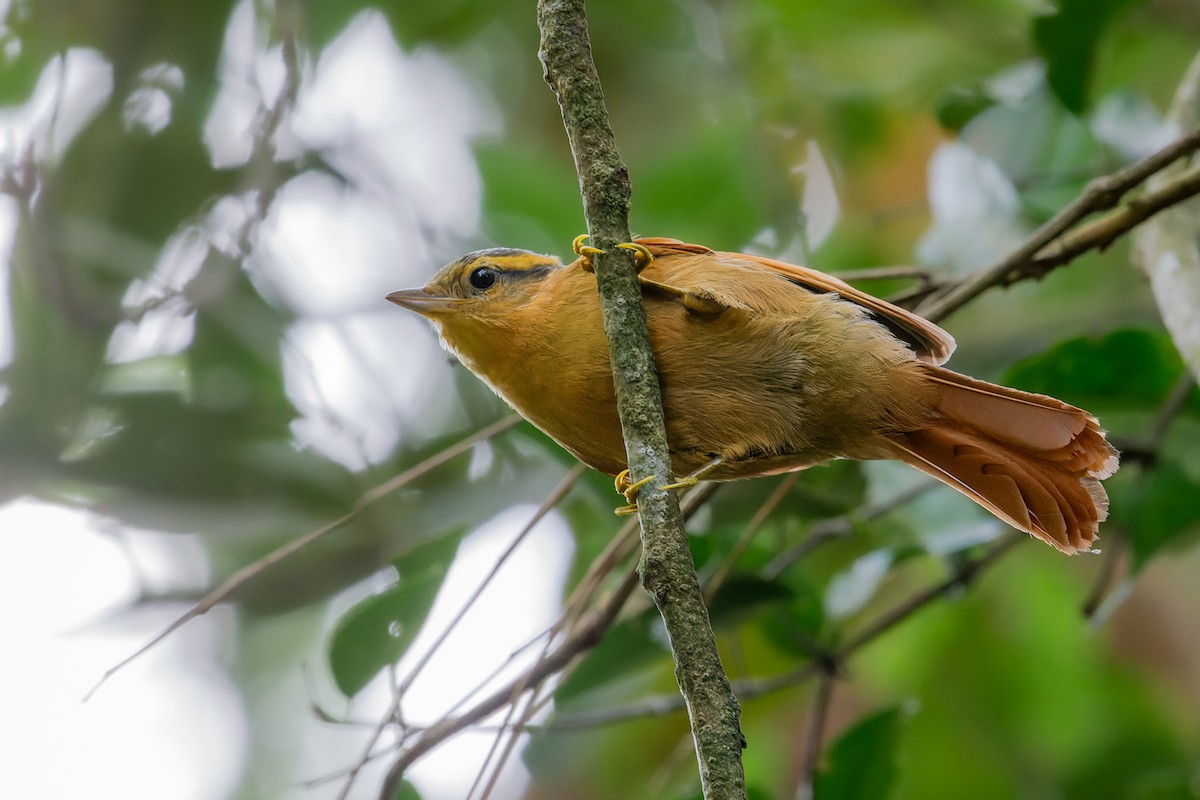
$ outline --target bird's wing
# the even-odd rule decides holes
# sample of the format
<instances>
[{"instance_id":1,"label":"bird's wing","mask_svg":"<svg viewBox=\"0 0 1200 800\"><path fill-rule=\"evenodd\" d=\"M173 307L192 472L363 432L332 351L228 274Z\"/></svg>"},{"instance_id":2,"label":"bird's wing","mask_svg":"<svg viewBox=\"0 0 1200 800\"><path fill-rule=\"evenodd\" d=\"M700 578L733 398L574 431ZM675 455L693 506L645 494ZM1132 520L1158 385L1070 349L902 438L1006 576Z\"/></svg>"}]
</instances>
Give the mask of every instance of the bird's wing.
<instances>
[{"instance_id":1,"label":"bird's wing","mask_svg":"<svg viewBox=\"0 0 1200 800\"><path fill-rule=\"evenodd\" d=\"M764 257L738 253L716 252L704 246L686 243L675 239L653 237L636 239L637 243L646 247L656 257L676 254L725 256L755 263L810 291L821 293L835 293L843 298L864 308L875 319L912 347L918 359L939 366L950 357L956 345L952 336L935 324L909 311L872 296L838 279L819 271Z\"/></svg>"}]
</instances>

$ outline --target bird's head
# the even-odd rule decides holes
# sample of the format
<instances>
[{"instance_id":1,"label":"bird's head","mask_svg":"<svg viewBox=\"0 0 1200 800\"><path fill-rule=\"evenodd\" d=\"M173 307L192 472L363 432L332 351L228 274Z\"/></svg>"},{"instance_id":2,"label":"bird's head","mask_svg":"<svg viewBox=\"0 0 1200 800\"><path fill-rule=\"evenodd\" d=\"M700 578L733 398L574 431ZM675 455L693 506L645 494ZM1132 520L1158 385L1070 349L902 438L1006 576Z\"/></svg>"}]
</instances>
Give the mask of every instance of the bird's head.
<instances>
[{"instance_id":1,"label":"bird's head","mask_svg":"<svg viewBox=\"0 0 1200 800\"><path fill-rule=\"evenodd\" d=\"M386 296L388 300L438 323L444 323L453 318L485 319L503 316L526 304L538 290L543 279L553 271L563 268L562 262L556 257L518 249L490 248L470 253L445 266L422 288L397 291Z\"/></svg>"},{"instance_id":2,"label":"bird's head","mask_svg":"<svg viewBox=\"0 0 1200 800\"><path fill-rule=\"evenodd\" d=\"M474 372L495 385L501 378L490 373L520 362L521 352L541 335L547 304L534 302L547 277L564 268L559 258L518 249L492 248L470 253L442 268L423 288L397 291L388 295L386 299L430 319L444 346Z\"/></svg>"}]
</instances>

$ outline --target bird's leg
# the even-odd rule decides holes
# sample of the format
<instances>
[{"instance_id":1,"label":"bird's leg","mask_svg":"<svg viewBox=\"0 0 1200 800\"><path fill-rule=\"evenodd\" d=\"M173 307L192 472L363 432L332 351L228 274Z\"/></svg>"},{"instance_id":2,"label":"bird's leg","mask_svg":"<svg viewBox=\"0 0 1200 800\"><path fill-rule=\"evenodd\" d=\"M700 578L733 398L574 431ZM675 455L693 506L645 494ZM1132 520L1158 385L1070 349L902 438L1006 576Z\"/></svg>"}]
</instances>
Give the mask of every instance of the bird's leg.
<instances>
[{"instance_id":1,"label":"bird's leg","mask_svg":"<svg viewBox=\"0 0 1200 800\"><path fill-rule=\"evenodd\" d=\"M639 277L639 281L644 288L678 300L685 308L694 313L707 316L718 314L726 310L727 305L708 295L689 289L678 287Z\"/></svg>"},{"instance_id":2,"label":"bird's leg","mask_svg":"<svg viewBox=\"0 0 1200 800\"><path fill-rule=\"evenodd\" d=\"M637 481L632 481L629 470L625 468L616 477L614 483L617 492L626 497L628 505L615 509L615 513L620 516L632 515L638 511L636 499L641 487L653 480L655 476L650 476ZM687 476L675 482L663 486L662 490L669 490L689 488L698 484L705 476L709 474L724 462L724 457L718 456L711 461Z\"/></svg>"},{"instance_id":3,"label":"bird's leg","mask_svg":"<svg viewBox=\"0 0 1200 800\"><path fill-rule=\"evenodd\" d=\"M698 314L709 316L717 314L725 310L727 306L719 300L695 291L658 282L641 276L641 272L654 260L654 256L646 246L635 242L619 243L616 247L633 251L635 262L635 269L639 276L638 280L643 288L679 300L688 310ZM583 244L588 238L587 233L574 238L572 249L580 258L580 267L586 271L594 273L593 258L605 251Z\"/></svg>"},{"instance_id":4,"label":"bird's leg","mask_svg":"<svg viewBox=\"0 0 1200 800\"><path fill-rule=\"evenodd\" d=\"M689 488L698 484L703 478L709 474L722 464L725 460L723 456L717 456L709 462L685 477L673 483L665 485L662 488L666 490Z\"/></svg>"},{"instance_id":5,"label":"bird's leg","mask_svg":"<svg viewBox=\"0 0 1200 800\"><path fill-rule=\"evenodd\" d=\"M624 469L614 478L614 485L617 492L626 498L628 505L615 509L615 513L620 516L625 516L637 513L638 509L636 498L642 486L654 480L655 476L651 475L635 482L631 477L628 469Z\"/></svg>"}]
</instances>

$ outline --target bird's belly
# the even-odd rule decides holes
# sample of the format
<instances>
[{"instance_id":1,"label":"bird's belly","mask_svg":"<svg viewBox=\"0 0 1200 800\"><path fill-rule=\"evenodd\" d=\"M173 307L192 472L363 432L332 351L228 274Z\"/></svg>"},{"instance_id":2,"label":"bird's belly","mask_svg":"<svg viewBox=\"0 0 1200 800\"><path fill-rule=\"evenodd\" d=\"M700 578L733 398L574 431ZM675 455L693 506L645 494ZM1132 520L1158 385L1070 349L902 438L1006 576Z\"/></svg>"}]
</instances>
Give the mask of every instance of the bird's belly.
<instances>
[{"instance_id":1,"label":"bird's belly","mask_svg":"<svg viewBox=\"0 0 1200 800\"><path fill-rule=\"evenodd\" d=\"M609 475L615 475L626 467L626 456L611 373L606 370L565 370L548 368L540 369L532 364L524 379L511 385L494 385L493 389L536 427L586 464Z\"/></svg>"},{"instance_id":2,"label":"bird's belly","mask_svg":"<svg viewBox=\"0 0 1200 800\"><path fill-rule=\"evenodd\" d=\"M713 321L686 311L678 303L647 302L649 328L659 376L674 475L687 476L720 457L725 462L707 476L720 480L793 471L835 458L877 458L878 434L897 419L897 397L914 394L906 385L907 356L891 363L878 357L878 343L841 332L832 336L795 322L726 312ZM597 337L573 338L565 331L554 351L527 350L522 354L523 368L499 372L520 377L492 387L532 423L589 466L611 475L625 468L627 463L607 351L592 343Z\"/></svg>"},{"instance_id":3,"label":"bird's belly","mask_svg":"<svg viewBox=\"0 0 1200 800\"><path fill-rule=\"evenodd\" d=\"M912 396L913 360L900 348L893 358L880 358L873 328L838 331L836 337L802 324L782 324L762 314L751 318L726 311L718 321L686 315L650 317L660 330L656 352L676 475L689 474L719 457L725 462L707 475L714 479L731 479L792 471L840 457L863 459L883 457L878 445L880 433L894 426L913 425L906 398Z\"/></svg>"}]
</instances>

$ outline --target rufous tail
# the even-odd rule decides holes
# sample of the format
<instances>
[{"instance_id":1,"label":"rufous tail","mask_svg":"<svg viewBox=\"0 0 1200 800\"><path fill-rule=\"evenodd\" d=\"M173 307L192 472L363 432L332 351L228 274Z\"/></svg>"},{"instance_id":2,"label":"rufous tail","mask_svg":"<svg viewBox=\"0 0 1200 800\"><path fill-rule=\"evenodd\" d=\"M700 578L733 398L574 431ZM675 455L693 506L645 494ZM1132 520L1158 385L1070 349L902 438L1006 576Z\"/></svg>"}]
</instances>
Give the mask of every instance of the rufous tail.
<instances>
[{"instance_id":1,"label":"rufous tail","mask_svg":"<svg viewBox=\"0 0 1200 800\"><path fill-rule=\"evenodd\" d=\"M931 414L925 428L888 436L894 456L960 491L1009 524L1031 534L1067 554L1091 550L1099 523L1107 517L1108 497L1100 481L1116 472L1119 455L1092 414L1052 398L987 383L938 367L922 365L934 390Z\"/></svg>"}]
</instances>

